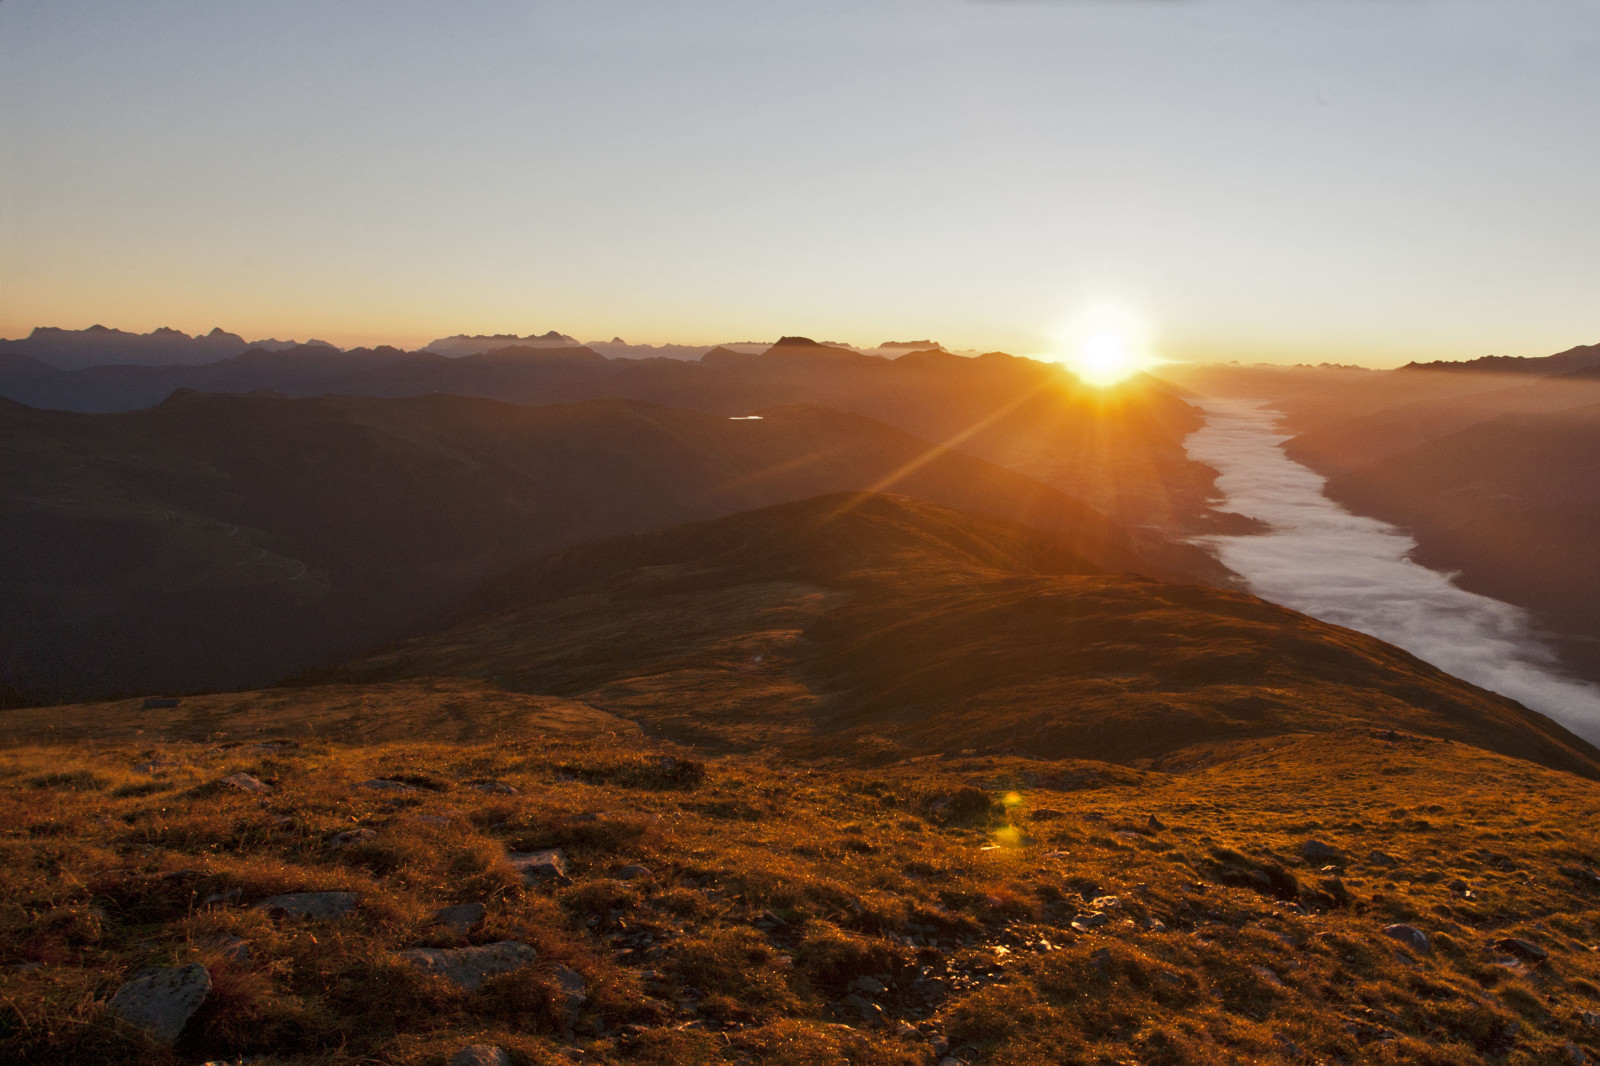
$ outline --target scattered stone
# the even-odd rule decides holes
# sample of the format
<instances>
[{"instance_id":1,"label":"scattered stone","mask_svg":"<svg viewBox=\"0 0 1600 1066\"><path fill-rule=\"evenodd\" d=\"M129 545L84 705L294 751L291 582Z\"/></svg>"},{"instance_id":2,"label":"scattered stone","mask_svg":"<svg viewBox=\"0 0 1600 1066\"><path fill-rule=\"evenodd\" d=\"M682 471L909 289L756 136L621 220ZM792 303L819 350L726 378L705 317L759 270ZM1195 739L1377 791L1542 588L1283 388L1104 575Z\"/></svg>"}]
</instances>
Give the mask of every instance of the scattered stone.
<instances>
[{"instance_id":1,"label":"scattered stone","mask_svg":"<svg viewBox=\"0 0 1600 1066\"><path fill-rule=\"evenodd\" d=\"M496 780L485 780L468 783L468 787L480 792L504 795L514 795L519 794L519 790L509 784Z\"/></svg>"},{"instance_id":2,"label":"scattered stone","mask_svg":"<svg viewBox=\"0 0 1600 1066\"><path fill-rule=\"evenodd\" d=\"M378 836L375 830L368 828L360 828L337 833L331 840L329 846L336 849L374 839Z\"/></svg>"},{"instance_id":3,"label":"scattered stone","mask_svg":"<svg viewBox=\"0 0 1600 1066\"><path fill-rule=\"evenodd\" d=\"M1091 912L1086 914L1080 914L1072 920L1071 927L1080 932L1086 932L1104 925L1110 921L1109 917L1103 913L1097 912Z\"/></svg>"},{"instance_id":4,"label":"scattered stone","mask_svg":"<svg viewBox=\"0 0 1600 1066\"><path fill-rule=\"evenodd\" d=\"M849 993L834 1005L842 1012L858 1015L863 1021L875 1021L882 1016L882 1008L877 1004L856 993Z\"/></svg>"},{"instance_id":5,"label":"scattered stone","mask_svg":"<svg viewBox=\"0 0 1600 1066\"><path fill-rule=\"evenodd\" d=\"M1340 863L1343 859L1343 854L1338 849L1318 840L1310 839L1303 843L1300 850L1302 856L1307 860L1313 863Z\"/></svg>"},{"instance_id":6,"label":"scattered stone","mask_svg":"<svg viewBox=\"0 0 1600 1066\"><path fill-rule=\"evenodd\" d=\"M107 1007L111 1012L165 1044L173 1043L209 993L211 986L210 974L202 964L195 963L180 967L157 967L140 970L114 993Z\"/></svg>"},{"instance_id":7,"label":"scattered stone","mask_svg":"<svg viewBox=\"0 0 1600 1066\"><path fill-rule=\"evenodd\" d=\"M635 864L631 864L621 868L618 872L618 878L624 881L641 880L647 880L653 877L652 871L646 866Z\"/></svg>"},{"instance_id":8,"label":"scattered stone","mask_svg":"<svg viewBox=\"0 0 1600 1066\"><path fill-rule=\"evenodd\" d=\"M221 958L234 963L243 963L249 960L249 948L247 942L241 938L230 934L219 934L206 943L206 947L213 951Z\"/></svg>"},{"instance_id":9,"label":"scattered stone","mask_svg":"<svg viewBox=\"0 0 1600 1066\"><path fill-rule=\"evenodd\" d=\"M1433 950L1430 938L1421 930L1413 926L1405 924L1393 924L1383 928L1383 933L1422 954L1432 955Z\"/></svg>"},{"instance_id":10,"label":"scattered stone","mask_svg":"<svg viewBox=\"0 0 1600 1066\"><path fill-rule=\"evenodd\" d=\"M1400 866L1399 859L1380 850L1372 850L1367 855L1365 861L1372 865L1392 868Z\"/></svg>"},{"instance_id":11,"label":"scattered stone","mask_svg":"<svg viewBox=\"0 0 1600 1066\"><path fill-rule=\"evenodd\" d=\"M1474 898L1475 894L1471 890L1467 882L1459 879L1455 879L1446 883L1446 888L1453 893L1469 899Z\"/></svg>"},{"instance_id":12,"label":"scattered stone","mask_svg":"<svg viewBox=\"0 0 1600 1066\"><path fill-rule=\"evenodd\" d=\"M1250 967L1254 973L1264 981L1269 984L1276 987L1283 987L1283 983L1278 974L1272 968L1262 965L1254 965Z\"/></svg>"},{"instance_id":13,"label":"scattered stone","mask_svg":"<svg viewBox=\"0 0 1600 1066\"><path fill-rule=\"evenodd\" d=\"M1151 832L1159 832L1167 828L1158 818L1156 815L1152 814L1148 816L1147 827Z\"/></svg>"},{"instance_id":14,"label":"scattered stone","mask_svg":"<svg viewBox=\"0 0 1600 1066\"><path fill-rule=\"evenodd\" d=\"M1120 897L1114 896L1102 896L1096 898L1091 901L1091 905L1098 910L1110 910L1120 908L1121 904Z\"/></svg>"},{"instance_id":15,"label":"scattered stone","mask_svg":"<svg viewBox=\"0 0 1600 1066\"><path fill-rule=\"evenodd\" d=\"M294 893L275 896L262 901L258 906L272 913L295 917L329 920L341 918L353 911L356 905L356 896L350 892L330 891L328 892Z\"/></svg>"},{"instance_id":16,"label":"scattered stone","mask_svg":"<svg viewBox=\"0 0 1600 1066\"><path fill-rule=\"evenodd\" d=\"M851 987L855 991L874 996L881 996L887 992L887 987L881 982L872 976L861 976L854 981Z\"/></svg>"},{"instance_id":17,"label":"scattered stone","mask_svg":"<svg viewBox=\"0 0 1600 1066\"><path fill-rule=\"evenodd\" d=\"M1562 875L1574 880L1591 888L1600 889L1600 873L1589 867L1575 866L1562 866L1557 869Z\"/></svg>"},{"instance_id":18,"label":"scattered stone","mask_svg":"<svg viewBox=\"0 0 1600 1066\"><path fill-rule=\"evenodd\" d=\"M476 990L490 977L520 969L535 960L536 952L531 946L513 941L500 941L489 945L453 949L414 948L398 952L397 958L430 975L440 977L465 990Z\"/></svg>"},{"instance_id":19,"label":"scattered stone","mask_svg":"<svg viewBox=\"0 0 1600 1066\"><path fill-rule=\"evenodd\" d=\"M950 1045L948 1039L942 1035L934 1034L929 1037L930 1048L936 1056L942 1056L947 1055L950 1049Z\"/></svg>"},{"instance_id":20,"label":"scattered stone","mask_svg":"<svg viewBox=\"0 0 1600 1066\"><path fill-rule=\"evenodd\" d=\"M1348 903L1351 897L1347 887L1342 880L1336 877L1330 877L1321 880L1319 884L1323 891L1340 903Z\"/></svg>"},{"instance_id":21,"label":"scattered stone","mask_svg":"<svg viewBox=\"0 0 1600 1066\"><path fill-rule=\"evenodd\" d=\"M372 790L402 792L412 792L419 791L417 787L405 782L389 779L378 778L358 783L355 787Z\"/></svg>"},{"instance_id":22,"label":"scattered stone","mask_svg":"<svg viewBox=\"0 0 1600 1066\"><path fill-rule=\"evenodd\" d=\"M923 977L914 981L911 986L911 991L922 999L935 1002L945 998L947 991L945 983L940 979L928 977Z\"/></svg>"},{"instance_id":23,"label":"scattered stone","mask_svg":"<svg viewBox=\"0 0 1600 1066\"><path fill-rule=\"evenodd\" d=\"M1548 959L1548 952L1532 942L1518 938L1504 938L1494 942L1494 947L1509 954L1530 962L1542 962Z\"/></svg>"},{"instance_id":24,"label":"scattered stone","mask_svg":"<svg viewBox=\"0 0 1600 1066\"><path fill-rule=\"evenodd\" d=\"M1580 1018L1583 1025L1590 1028L1600 1029L1600 1013L1586 1012L1582 1012Z\"/></svg>"},{"instance_id":25,"label":"scattered stone","mask_svg":"<svg viewBox=\"0 0 1600 1066\"><path fill-rule=\"evenodd\" d=\"M569 1013L574 1013L587 1002L587 983L585 978L576 971L558 963L554 968L553 975L566 998L566 1007Z\"/></svg>"},{"instance_id":26,"label":"scattered stone","mask_svg":"<svg viewBox=\"0 0 1600 1066\"><path fill-rule=\"evenodd\" d=\"M568 879L566 858L560 849L546 849L530 852L509 852L507 858L511 865L522 877L525 884L531 885L550 880L564 882Z\"/></svg>"},{"instance_id":27,"label":"scattered stone","mask_svg":"<svg viewBox=\"0 0 1600 1066\"><path fill-rule=\"evenodd\" d=\"M1569 1061L1580 1066L1591 1061L1587 1053L1580 1047L1574 1043L1567 1041L1564 1046L1565 1055Z\"/></svg>"},{"instance_id":28,"label":"scattered stone","mask_svg":"<svg viewBox=\"0 0 1600 1066\"><path fill-rule=\"evenodd\" d=\"M437 909L432 916L433 921L450 927L458 933L464 936L484 920L486 909L482 903L464 903Z\"/></svg>"},{"instance_id":29,"label":"scattered stone","mask_svg":"<svg viewBox=\"0 0 1600 1066\"><path fill-rule=\"evenodd\" d=\"M477 1044L463 1047L450 1059L450 1066L511 1066L512 1061L508 1052L504 1049L494 1045Z\"/></svg>"},{"instance_id":30,"label":"scattered stone","mask_svg":"<svg viewBox=\"0 0 1600 1066\"><path fill-rule=\"evenodd\" d=\"M250 793L263 793L271 791L270 787L253 776L245 773L238 773L221 778L219 784Z\"/></svg>"}]
</instances>

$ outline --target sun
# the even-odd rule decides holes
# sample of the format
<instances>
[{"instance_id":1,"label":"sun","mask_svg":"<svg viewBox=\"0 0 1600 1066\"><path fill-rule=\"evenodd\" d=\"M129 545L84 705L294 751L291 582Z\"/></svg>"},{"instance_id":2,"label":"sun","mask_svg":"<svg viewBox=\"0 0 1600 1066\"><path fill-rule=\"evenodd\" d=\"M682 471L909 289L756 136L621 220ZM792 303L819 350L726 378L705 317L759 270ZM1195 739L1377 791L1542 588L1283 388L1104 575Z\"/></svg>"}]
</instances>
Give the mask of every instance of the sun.
<instances>
[{"instance_id":1,"label":"sun","mask_svg":"<svg viewBox=\"0 0 1600 1066\"><path fill-rule=\"evenodd\" d=\"M1124 381L1155 363L1150 354L1146 328L1136 315L1122 307L1103 305L1087 309L1058 334L1057 349L1060 353L1058 359L1086 384L1102 388L1111 387Z\"/></svg>"}]
</instances>

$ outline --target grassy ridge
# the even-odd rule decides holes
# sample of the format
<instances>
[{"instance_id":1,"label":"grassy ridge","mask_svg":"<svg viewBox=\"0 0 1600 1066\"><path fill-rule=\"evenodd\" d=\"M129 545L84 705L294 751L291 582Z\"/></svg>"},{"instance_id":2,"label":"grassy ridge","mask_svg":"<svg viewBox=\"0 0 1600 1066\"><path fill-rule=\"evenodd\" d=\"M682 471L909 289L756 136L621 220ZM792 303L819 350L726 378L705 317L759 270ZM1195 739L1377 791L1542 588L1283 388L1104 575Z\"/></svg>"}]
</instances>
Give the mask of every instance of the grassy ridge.
<instances>
[{"instance_id":1,"label":"grassy ridge","mask_svg":"<svg viewBox=\"0 0 1600 1066\"><path fill-rule=\"evenodd\" d=\"M925 758L885 767L815 772L741 755L692 762L681 748L554 718L490 742L356 741L334 729L298 742L114 739L0 752L4 904L0 904L0 1059L180 1063L244 1053L264 1062L441 1063L465 1043L499 1043L524 1062L693 1063L927 1063L941 1039L964 1060L989 1063L1566 1062L1574 1048L1600 1049L1583 1012L1600 1011L1599 895L1577 870L1600 861L1595 783L1447 741L1365 731L1236 742L1192 750L1150 769L996 758ZM102 1003L137 966L194 960L209 967L214 990L171 1051L105 1014ZM539 960L468 993L400 964L397 950L506 939L533 944ZM283 891L354 891L357 911L333 923L274 918L251 904ZM507 850L560 846L570 860L570 883L526 886L505 861ZM486 920L464 937L429 920L437 906L482 901ZM428 698L395 694L391 736L433 719ZM1536 941L1551 957L1530 966L1491 946L1507 935ZM1383 935L1392 922L1411 923L1431 936L1431 955ZM569 1014L556 966L582 974L588 1001ZM234 772L252 773L271 788L258 796L217 784ZM1300 854L1310 838L1337 849L1336 870ZM360 788L374 777L411 781L413 792ZM516 795L479 792L470 783L490 779L516 787ZM1108 920L1083 932L1071 924L1091 912ZM336 847L339 833L373 832Z\"/></svg>"}]
</instances>

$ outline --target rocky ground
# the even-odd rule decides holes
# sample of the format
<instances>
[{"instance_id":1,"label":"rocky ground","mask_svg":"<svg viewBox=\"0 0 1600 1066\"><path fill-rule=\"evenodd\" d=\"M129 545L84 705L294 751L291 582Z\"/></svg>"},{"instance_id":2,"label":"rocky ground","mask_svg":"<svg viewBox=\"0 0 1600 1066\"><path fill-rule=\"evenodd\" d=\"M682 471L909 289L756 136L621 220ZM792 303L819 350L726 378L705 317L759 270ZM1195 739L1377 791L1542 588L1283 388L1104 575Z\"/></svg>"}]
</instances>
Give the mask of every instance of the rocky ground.
<instances>
[{"instance_id":1,"label":"rocky ground","mask_svg":"<svg viewBox=\"0 0 1600 1066\"><path fill-rule=\"evenodd\" d=\"M1596 783L1455 743L1366 730L1198 748L1149 767L944 756L867 769L703 755L587 729L455 744L304 739L228 742L141 738L0 750L4 891L0 911L0 1058L24 1062L495 1063L1579 1063L1600 1057L1600 843Z\"/></svg>"}]
</instances>

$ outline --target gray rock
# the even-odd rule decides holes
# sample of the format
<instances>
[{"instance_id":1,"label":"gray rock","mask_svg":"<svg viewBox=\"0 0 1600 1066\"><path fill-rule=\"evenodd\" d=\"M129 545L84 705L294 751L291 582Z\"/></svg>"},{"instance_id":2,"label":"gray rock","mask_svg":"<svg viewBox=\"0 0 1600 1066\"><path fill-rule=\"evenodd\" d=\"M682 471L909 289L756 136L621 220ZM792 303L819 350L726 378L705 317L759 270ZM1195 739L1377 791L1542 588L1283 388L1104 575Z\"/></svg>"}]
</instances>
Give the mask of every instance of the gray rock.
<instances>
[{"instance_id":1,"label":"gray rock","mask_svg":"<svg viewBox=\"0 0 1600 1066\"><path fill-rule=\"evenodd\" d=\"M219 784L250 793L265 793L271 790L269 786L253 776L245 773L238 773L221 778Z\"/></svg>"},{"instance_id":2,"label":"gray rock","mask_svg":"<svg viewBox=\"0 0 1600 1066\"><path fill-rule=\"evenodd\" d=\"M872 1021L878 1019L882 1014L882 1008L877 1004L856 993L849 993L835 1004L836 1008L845 1013L857 1015L865 1021Z\"/></svg>"},{"instance_id":3,"label":"gray rock","mask_svg":"<svg viewBox=\"0 0 1600 1066\"><path fill-rule=\"evenodd\" d=\"M195 963L180 967L158 967L140 970L114 994L108 1005L110 1012L148 1033L158 1041L169 1045L175 1041L189 1020L204 1001L211 988L211 979L205 967Z\"/></svg>"},{"instance_id":4,"label":"gray rock","mask_svg":"<svg viewBox=\"0 0 1600 1066\"><path fill-rule=\"evenodd\" d=\"M944 999L947 993L946 984L941 980L936 978L924 977L914 981L911 986L911 992L925 1000L936 1001Z\"/></svg>"},{"instance_id":5,"label":"gray rock","mask_svg":"<svg viewBox=\"0 0 1600 1066\"><path fill-rule=\"evenodd\" d=\"M432 916L434 921L450 927L460 934L465 935L473 928L483 921L486 914L486 907L481 903L466 903L440 908Z\"/></svg>"},{"instance_id":6,"label":"gray rock","mask_svg":"<svg viewBox=\"0 0 1600 1066\"><path fill-rule=\"evenodd\" d=\"M262 901L258 906L270 912L289 916L327 920L342 918L355 909L356 896L350 892L330 891L329 892L293 893L274 896Z\"/></svg>"},{"instance_id":7,"label":"gray rock","mask_svg":"<svg viewBox=\"0 0 1600 1066\"><path fill-rule=\"evenodd\" d=\"M587 982L581 974L563 965L557 964L553 970L553 977L565 996L567 1011L571 1014L580 1009L587 1001Z\"/></svg>"},{"instance_id":8,"label":"gray rock","mask_svg":"<svg viewBox=\"0 0 1600 1066\"><path fill-rule=\"evenodd\" d=\"M408 783L389 779L372 779L357 784L355 787L372 790L402 792L413 792L418 791L417 787Z\"/></svg>"},{"instance_id":9,"label":"gray rock","mask_svg":"<svg viewBox=\"0 0 1600 1066\"><path fill-rule=\"evenodd\" d=\"M1105 925L1111 920L1108 916L1100 912L1090 912L1086 914L1080 914L1072 920L1071 927L1080 932L1085 932Z\"/></svg>"},{"instance_id":10,"label":"gray rock","mask_svg":"<svg viewBox=\"0 0 1600 1066\"><path fill-rule=\"evenodd\" d=\"M1431 941L1427 934L1415 927L1407 924L1394 924L1382 928L1384 934L1406 945L1419 953L1431 955L1433 951Z\"/></svg>"},{"instance_id":11,"label":"gray rock","mask_svg":"<svg viewBox=\"0 0 1600 1066\"><path fill-rule=\"evenodd\" d=\"M1504 938L1494 942L1494 947L1507 953L1530 962L1542 962L1548 959L1548 952L1532 942L1518 938Z\"/></svg>"},{"instance_id":12,"label":"gray rock","mask_svg":"<svg viewBox=\"0 0 1600 1066\"><path fill-rule=\"evenodd\" d=\"M477 1044L463 1047L450 1059L450 1066L511 1066L511 1056L501 1047L492 1045Z\"/></svg>"},{"instance_id":13,"label":"gray rock","mask_svg":"<svg viewBox=\"0 0 1600 1066\"><path fill-rule=\"evenodd\" d=\"M508 854L507 859L523 878L525 884L531 885L551 880L562 881L567 880L567 866L565 857L561 849L545 849L531 852L513 852Z\"/></svg>"},{"instance_id":14,"label":"gray rock","mask_svg":"<svg viewBox=\"0 0 1600 1066\"><path fill-rule=\"evenodd\" d=\"M330 848L340 848L374 839L377 835L376 831L369 828L359 828L338 833L330 841Z\"/></svg>"},{"instance_id":15,"label":"gray rock","mask_svg":"<svg viewBox=\"0 0 1600 1066\"><path fill-rule=\"evenodd\" d=\"M880 996L887 992L887 987L881 982L872 976L861 976L854 981L851 987L856 991L867 995Z\"/></svg>"},{"instance_id":16,"label":"gray rock","mask_svg":"<svg viewBox=\"0 0 1600 1066\"><path fill-rule=\"evenodd\" d=\"M1586 1012L1580 1013L1580 1019L1583 1025L1589 1028L1600 1029L1600 1013Z\"/></svg>"},{"instance_id":17,"label":"gray rock","mask_svg":"<svg viewBox=\"0 0 1600 1066\"><path fill-rule=\"evenodd\" d=\"M518 790L513 786L497 780L472 782L468 787L477 791L491 794L514 795L518 794Z\"/></svg>"},{"instance_id":18,"label":"gray rock","mask_svg":"<svg viewBox=\"0 0 1600 1066\"><path fill-rule=\"evenodd\" d=\"M215 936L205 946L216 952L218 956L228 961L242 964L249 959L249 948L247 942L236 936L226 933Z\"/></svg>"},{"instance_id":19,"label":"gray rock","mask_svg":"<svg viewBox=\"0 0 1600 1066\"><path fill-rule=\"evenodd\" d=\"M396 957L432 976L438 976L463 989L476 990L490 977L514 971L532 963L536 957L535 949L526 944L509 941L500 941L489 945L453 949L414 948L398 952Z\"/></svg>"},{"instance_id":20,"label":"gray rock","mask_svg":"<svg viewBox=\"0 0 1600 1066\"><path fill-rule=\"evenodd\" d=\"M1337 863L1343 861L1343 855L1340 850L1325 843L1311 838L1303 843L1300 850L1302 856L1307 860L1314 863Z\"/></svg>"},{"instance_id":21,"label":"gray rock","mask_svg":"<svg viewBox=\"0 0 1600 1066\"><path fill-rule=\"evenodd\" d=\"M621 868L618 872L618 878L624 881L649 879L654 875L648 867L636 864L631 864Z\"/></svg>"}]
</instances>

